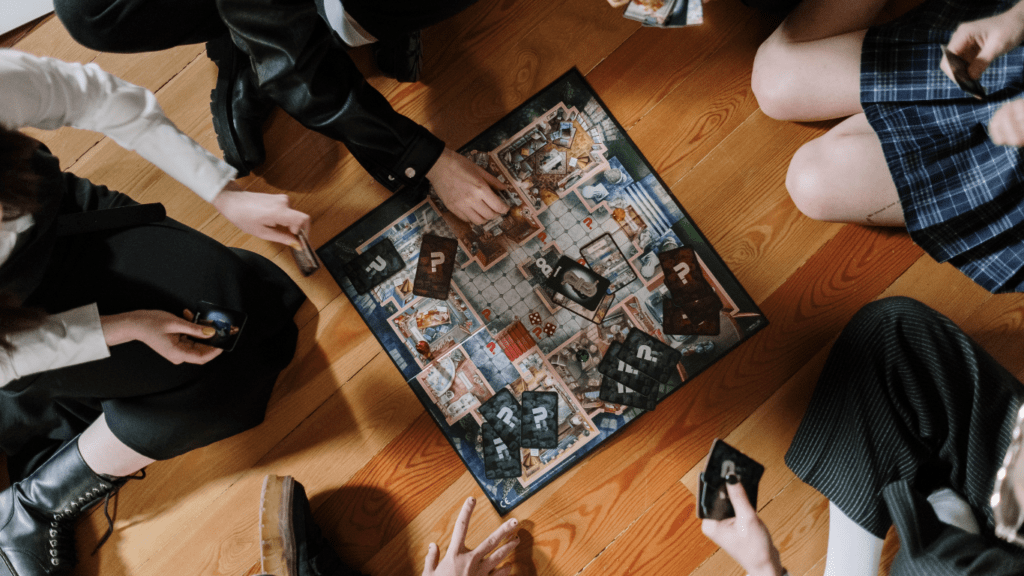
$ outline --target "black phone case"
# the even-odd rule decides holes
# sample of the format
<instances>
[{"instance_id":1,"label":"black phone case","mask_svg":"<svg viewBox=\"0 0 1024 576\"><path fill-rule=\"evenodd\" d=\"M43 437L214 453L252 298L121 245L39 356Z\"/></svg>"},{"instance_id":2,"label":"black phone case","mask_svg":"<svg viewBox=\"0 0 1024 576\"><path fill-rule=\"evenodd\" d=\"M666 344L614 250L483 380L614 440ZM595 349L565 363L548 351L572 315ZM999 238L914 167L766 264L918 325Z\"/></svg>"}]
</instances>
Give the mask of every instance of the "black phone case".
<instances>
[{"instance_id":1,"label":"black phone case","mask_svg":"<svg viewBox=\"0 0 1024 576\"><path fill-rule=\"evenodd\" d=\"M707 466L700 476L697 513L698 517L716 520L722 520L736 516L726 490L726 478L731 474L737 475L746 492L752 506L756 509L758 485L765 468L760 464L737 450L720 439L715 439L710 452Z\"/></svg>"}]
</instances>

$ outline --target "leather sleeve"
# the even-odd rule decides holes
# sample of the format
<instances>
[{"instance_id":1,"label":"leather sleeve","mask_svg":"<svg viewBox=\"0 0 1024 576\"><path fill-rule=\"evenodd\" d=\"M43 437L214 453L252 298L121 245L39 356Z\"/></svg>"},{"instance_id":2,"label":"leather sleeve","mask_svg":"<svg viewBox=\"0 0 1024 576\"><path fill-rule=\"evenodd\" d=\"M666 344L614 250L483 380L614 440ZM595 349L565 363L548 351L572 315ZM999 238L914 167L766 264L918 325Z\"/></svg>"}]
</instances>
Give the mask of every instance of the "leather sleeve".
<instances>
[{"instance_id":1,"label":"leather sleeve","mask_svg":"<svg viewBox=\"0 0 1024 576\"><path fill-rule=\"evenodd\" d=\"M307 127L344 143L355 158L376 180L392 191L421 183L444 149L444 143L425 128L395 111L384 97L365 80L342 46L335 42L327 25L318 14L313 0L218 0L217 5L236 45L250 56L261 89L283 109Z\"/></svg>"}]
</instances>

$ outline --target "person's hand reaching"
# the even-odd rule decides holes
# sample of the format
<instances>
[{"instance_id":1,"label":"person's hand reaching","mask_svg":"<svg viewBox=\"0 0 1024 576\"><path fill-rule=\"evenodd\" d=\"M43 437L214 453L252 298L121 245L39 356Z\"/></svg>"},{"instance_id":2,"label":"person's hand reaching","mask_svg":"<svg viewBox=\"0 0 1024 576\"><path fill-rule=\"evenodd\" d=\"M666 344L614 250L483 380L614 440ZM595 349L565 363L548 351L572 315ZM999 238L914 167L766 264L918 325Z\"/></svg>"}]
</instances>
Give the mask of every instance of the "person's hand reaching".
<instances>
[{"instance_id":1,"label":"person's hand reaching","mask_svg":"<svg viewBox=\"0 0 1024 576\"><path fill-rule=\"evenodd\" d=\"M426 175L438 196L455 216L465 221L480 225L508 212L509 207L495 194L494 190L507 188L497 178L462 155L445 147L444 152Z\"/></svg>"},{"instance_id":2,"label":"person's hand reaching","mask_svg":"<svg viewBox=\"0 0 1024 576\"><path fill-rule=\"evenodd\" d=\"M702 520L702 530L705 535L717 544L744 568L750 576L780 576L784 574L778 551L772 542L771 536L751 505L744 489L736 476L731 476L726 486L730 500L735 512L735 517L719 521L708 519Z\"/></svg>"},{"instance_id":3,"label":"person's hand reaching","mask_svg":"<svg viewBox=\"0 0 1024 576\"><path fill-rule=\"evenodd\" d=\"M510 519L504 523L481 543L476 549L469 549L464 542L475 503L475 498L468 498L464 504L455 525L451 541L444 557L439 560L439 548L434 542L429 545L422 576L506 576L511 573L512 565L507 565L501 568L497 568L509 555L519 543L519 538L513 535L518 525L517 519Z\"/></svg>"},{"instance_id":4,"label":"person's hand reaching","mask_svg":"<svg viewBox=\"0 0 1024 576\"><path fill-rule=\"evenodd\" d=\"M950 51L964 59L968 65L968 74L976 81L995 59L1024 43L1024 3L1019 3L1006 12L990 17L961 24L953 33L947 46ZM942 69L955 82L951 71L943 60Z\"/></svg>"}]
</instances>

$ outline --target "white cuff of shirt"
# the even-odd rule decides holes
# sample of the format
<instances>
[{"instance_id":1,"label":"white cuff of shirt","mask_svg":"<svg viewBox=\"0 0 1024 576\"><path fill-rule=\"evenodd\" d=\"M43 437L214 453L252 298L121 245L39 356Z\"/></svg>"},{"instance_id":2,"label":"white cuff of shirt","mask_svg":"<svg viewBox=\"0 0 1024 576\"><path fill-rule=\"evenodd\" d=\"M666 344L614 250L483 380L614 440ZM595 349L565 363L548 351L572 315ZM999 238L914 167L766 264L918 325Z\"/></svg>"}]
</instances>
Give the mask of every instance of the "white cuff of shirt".
<instances>
[{"instance_id":1,"label":"white cuff of shirt","mask_svg":"<svg viewBox=\"0 0 1024 576\"><path fill-rule=\"evenodd\" d=\"M15 347L12 353L3 353L0 362L0 388L12 381L32 374L106 358L111 356L104 337L96 304L89 304L72 310L48 316L40 327L11 335L10 340Z\"/></svg>"},{"instance_id":2,"label":"white cuff of shirt","mask_svg":"<svg viewBox=\"0 0 1024 576\"><path fill-rule=\"evenodd\" d=\"M236 177L237 171L227 163L215 156L183 133L166 118L160 118L129 145L140 155L153 163L173 178L193 191L208 202L212 202L228 183Z\"/></svg>"}]
</instances>

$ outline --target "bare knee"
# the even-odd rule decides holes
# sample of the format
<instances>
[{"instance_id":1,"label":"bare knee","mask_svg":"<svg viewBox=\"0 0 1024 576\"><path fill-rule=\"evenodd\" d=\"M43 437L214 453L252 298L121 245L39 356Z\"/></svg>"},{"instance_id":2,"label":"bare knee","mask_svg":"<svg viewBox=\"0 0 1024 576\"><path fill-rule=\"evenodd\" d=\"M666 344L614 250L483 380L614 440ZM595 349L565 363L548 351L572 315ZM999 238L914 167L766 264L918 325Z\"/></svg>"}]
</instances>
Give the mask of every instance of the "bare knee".
<instances>
[{"instance_id":1,"label":"bare knee","mask_svg":"<svg viewBox=\"0 0 1024 576\"><path fill-rule=\"evenodd\" d=\"M760 45L754 60L751 82L753 92L762 111L770 117L779 120L799 120L799 111L807 95L801 94L792 69L793 58L789 52L790 44L777 32Z\"/></svg>"},{"instance_id":2,"label":"bare knee","mask_svg":"<svg viewBox=\"0 0 1024 576\"><path fill-rule=\"evenodd\" d=\"M815 220L834 221L838 215L835 209L835 187L831 185L832 162L827 150L828 142L821 137L803 145L795 154L789 166L786 178L787 189L794 203L803 214Z\"/></svg>"}]
</instances>

